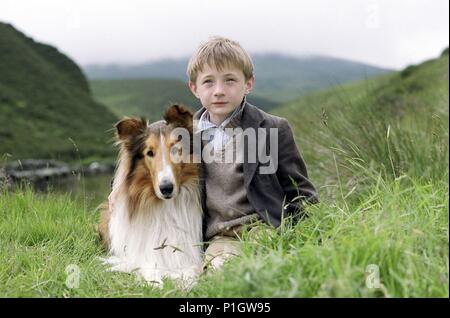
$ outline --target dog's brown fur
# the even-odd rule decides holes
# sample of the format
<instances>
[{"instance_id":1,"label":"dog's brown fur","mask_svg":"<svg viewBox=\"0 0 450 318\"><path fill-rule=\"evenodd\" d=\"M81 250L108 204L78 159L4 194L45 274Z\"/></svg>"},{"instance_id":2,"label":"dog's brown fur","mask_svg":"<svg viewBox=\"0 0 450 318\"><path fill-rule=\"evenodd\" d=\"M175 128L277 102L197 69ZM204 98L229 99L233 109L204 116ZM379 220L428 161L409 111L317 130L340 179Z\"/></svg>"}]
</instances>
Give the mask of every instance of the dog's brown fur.
<instances>
[{"instance_id":1,"label":"dog's brown fur","mask_svg":"<svg viewBox=\"0 0 450 318\"><path fill-rule=\"evenodd\" d=\"M172 146L178 141L170 138L170 133L174 128L181 127L188 129L192 138L193 128L192 113L183 106L173 105L166 111L164 118L166 123L148 125L144 119L126 118L120 121L115 125L117 142L120 146L117 169L125 170L126 180L117 191L125 191L128 197L128 209L131 216L143 206L158 204L162 201L156 196L153 185L156 181L157 173L161 167L161 151L169 152ZM182 185L192 179L198 178L199 169L198 164L193 163L192 156L192 151L190 151L190 162L171 163L177 184ZM110 243L109 230L109 222L112 215L107 201L98 206L101 212L100 219L97 229L102 245L107 249ZM160 145L159 133L165 134L166 145ZM149 150L155 153L153 159L148 159Z\"/></svg>"}]
</instances>

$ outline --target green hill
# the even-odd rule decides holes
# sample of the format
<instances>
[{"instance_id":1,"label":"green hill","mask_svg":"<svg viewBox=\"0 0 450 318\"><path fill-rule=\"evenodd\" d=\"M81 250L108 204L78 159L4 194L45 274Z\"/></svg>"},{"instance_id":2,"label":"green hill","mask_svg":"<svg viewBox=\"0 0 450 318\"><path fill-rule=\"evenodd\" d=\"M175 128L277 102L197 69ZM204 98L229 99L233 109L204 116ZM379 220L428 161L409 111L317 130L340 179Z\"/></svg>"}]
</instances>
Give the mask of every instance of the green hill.
<instances>
[{"instance_id":1,"label":"green hill","mask_svg":"<svg viewBox=\"0 0 450 318\"><path fill-rule=\"evenodd\" d=\"M255 90L255 94L275 101L286 102L294 100L310 92L320 90L337 85L386 73L392 71L389 70L353 61L323 56L305 56L301 58L276 54L255 55L254 62L256 75Z\"/></svg>"},{"instance_id":2,"label":"green hill","mask_svg":"<svg viewBox=\"0 0 450 318\"><path fill-rule=\"evenodd\" d=\"M161 119L164 109L171 103L182 103L188 106L192 110L198 109L198 104L197 99L191 94L185 84L178 80L156 79L147 79L145 80L106 80L90 81L91 88L95 99L109 107L109 109L119 117L126 116L143 116L147 118L151 121Z\"/></svg>"},{"instance_id":3,"label":"green hill","mask_svg":"<svg viewBox=\"0 0 450 318\"><path fill-rule=\"evenodd\" d=\"M390 70L352 61L322 56L308 56L296 57L279 54L254 54L252 57L255 68L256 81L252 96L259 97L272 101L277 104L295 99L309 92L351 81L365 78L389 72ZM186 82L186 69L188 62L188 57L178 59L167 59L153 62L130 66L110 64L106 65L86 65L84 69L89 79L93 80L102 79L133 79L154 78L177 79Z\"/></svg>"},{"instance_id":4,"label":"green hill","mask_svg":"<svg viewBox=\"0 0 450 318\"><path fill-rule=\"evenodd\" d=\"M119 116L143 116L152 121L160 119L166 107L171 103L182 103L186 105L193 111L200 109L200 103L192 94L185 83L180 80L166 79L130 79L128 80L96 80L90 81L91 86L94 97L100 102L108 106L112 112ZM264 109L268 110L276 106L274 102L253 96L249 96L248 100Z\"/></svg>"},{"instance_id":5,"label":"green hill","mask_svg":"<svg viewBox=\"0 0 450 318\"><path fill-rule=\"evenodd\" d=\"M314 178L324 182L336 175L336 169L340 167L340 173L348 173L349 184L356 184L359 180L352 169L348 169L348 159L358 158L363 168L371 167L389 176L396 177L406 175L433 180L448 176L448 156L449 106L448 101L449 93L448 48L439 58L430 60L418 65L412 65L402 71L380 76L376 78L352 83L312 94L275 110L276 114L289 118L299 144L308 164L315 173Z\"/></svg>"},{"instance_id":6,"label":"green hill","mask_svg":"<svg viewBox=\"0 0 450 318\"><path fill-rule=\"evenodd\" d=\"M38 157L68 160L93 156L108 157L114 154L110 141L111 134L107 132L118 119L107 108L93 100L90 92L88 83L79 67L72 61L54 47L36 42L8 24L0 23L0 93L0 157L10 153L9 159L32 158Z\"/></svg>"}]
</instances>

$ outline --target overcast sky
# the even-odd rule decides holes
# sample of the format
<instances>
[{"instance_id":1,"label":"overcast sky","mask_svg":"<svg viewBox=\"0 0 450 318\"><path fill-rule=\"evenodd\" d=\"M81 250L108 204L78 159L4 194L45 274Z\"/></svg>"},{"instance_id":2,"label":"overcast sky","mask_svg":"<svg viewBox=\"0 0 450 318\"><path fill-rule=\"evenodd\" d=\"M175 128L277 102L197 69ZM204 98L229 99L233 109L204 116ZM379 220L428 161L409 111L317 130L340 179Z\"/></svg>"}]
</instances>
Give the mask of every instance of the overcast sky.
<instances>
[{"instance_id":1,"label":"overcast sky","mask_svg":"<svg viewBox=\"0 0 450 318\"><path fill-rule=\"evenodd\" d=\"M179 57L191 55L198 45L212 35L222 35L239 41L250 53L271 52L287 53L293 55L316 54L345 58L385 67L398 68L430 58L437 57L449 43L449 0L443 0L273 0L157 0L153 1L135 0L120 1L102 0L78 0L74 1L48 0L33 1L27 0L0 0L0 21L10 23L35 40L53 45L82 65L93 63L138 63L168 57Z\"/></svg>"}]
</instances>

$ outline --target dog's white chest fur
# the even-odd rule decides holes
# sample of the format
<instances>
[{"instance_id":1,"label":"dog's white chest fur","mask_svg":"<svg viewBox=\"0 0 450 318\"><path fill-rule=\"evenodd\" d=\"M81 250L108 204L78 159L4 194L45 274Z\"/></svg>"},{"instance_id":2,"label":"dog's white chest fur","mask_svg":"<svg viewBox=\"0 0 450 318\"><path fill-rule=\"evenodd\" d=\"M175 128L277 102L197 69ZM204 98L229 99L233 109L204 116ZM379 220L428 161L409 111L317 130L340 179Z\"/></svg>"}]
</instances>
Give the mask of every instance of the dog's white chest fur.
<instances>
[{"instance_id":1,"label":"dog's white chest fur","mask_svg":"<svg viewBox=\"0 0 450 318\"><path fill-rule=\"evenodd\" d=\"M142 275L145 280L160 282L162 278L167 277L171 278L192 279L200 274L202 265L202 211L199 198L198 186L194 184L181 187L178 195L171 200L163 201L151 207L147 207L145 211L137 211L130 220L127 204L126 194L118 198L109 223L110 245L110 255L105 261L112 266L112 270L131 272L135 271Z\"/></svg>"}]
</instances>

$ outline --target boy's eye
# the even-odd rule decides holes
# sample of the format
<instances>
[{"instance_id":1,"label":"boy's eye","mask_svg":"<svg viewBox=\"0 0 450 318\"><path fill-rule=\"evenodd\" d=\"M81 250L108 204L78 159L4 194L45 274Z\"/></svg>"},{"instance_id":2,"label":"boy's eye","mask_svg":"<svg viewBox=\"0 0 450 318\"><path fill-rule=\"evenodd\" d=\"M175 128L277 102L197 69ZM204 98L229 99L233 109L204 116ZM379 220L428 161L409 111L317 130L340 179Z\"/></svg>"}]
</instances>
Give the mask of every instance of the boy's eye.
<instances>
[{"instance_id":1,"label":"boy's eye","mask_svg":"<svg viewBox=\"0 0 450 318\"><path fill-rule=\"evenodd\" d=\"M233 82L236 80L231 78L226 80L228 82Z\"/></svg>"},{"instance_id":2,"label":"boy's eye","mask_svg":"<svg viewBox=\"0 0 450 318\"><path fill-rule=\"evenodd\" d=\"M212 83L212 81L210 80L205 80L203 83L203 84Z\"/></svg>"}]
</instances>

